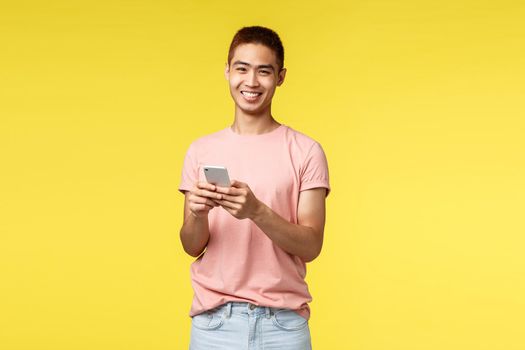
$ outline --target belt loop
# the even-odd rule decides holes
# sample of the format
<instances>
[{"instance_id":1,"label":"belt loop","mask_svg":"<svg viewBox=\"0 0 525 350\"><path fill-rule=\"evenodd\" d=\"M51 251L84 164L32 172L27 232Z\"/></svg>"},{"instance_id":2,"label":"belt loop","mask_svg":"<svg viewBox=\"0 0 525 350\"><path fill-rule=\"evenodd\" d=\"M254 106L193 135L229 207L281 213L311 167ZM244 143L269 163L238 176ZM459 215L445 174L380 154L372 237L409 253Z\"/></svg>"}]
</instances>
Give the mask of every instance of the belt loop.
<instances>
[{"instance_id":1,"label":"belt loop","mask_svg":"<svg viewBox=\"0 0 525 350\"><path fill-rule=\"evenodd\" d=\"M232 309L232 303L230 302L228 302L226 306L225 314L226 318L230 318L231 317Z\"/></svg>"},{"instance_id":2,"label":"belt loop","mask_svg":"<svg viewBox=\"0 0 525 350\"><path fill-rule=\"evenodd\" d=\"M270 307L266 306L265 309L266 318L267 318L269 319L271 314L270 311Z\"/></svg>"}]
</instances>

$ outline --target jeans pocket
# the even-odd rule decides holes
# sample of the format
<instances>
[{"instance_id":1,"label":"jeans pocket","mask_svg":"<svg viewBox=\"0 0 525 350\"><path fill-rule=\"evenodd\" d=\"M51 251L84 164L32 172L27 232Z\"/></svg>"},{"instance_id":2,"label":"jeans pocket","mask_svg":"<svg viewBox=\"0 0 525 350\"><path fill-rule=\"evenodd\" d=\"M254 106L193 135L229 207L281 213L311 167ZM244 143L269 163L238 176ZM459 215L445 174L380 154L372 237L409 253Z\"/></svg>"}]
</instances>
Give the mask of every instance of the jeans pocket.
<instances>
[{"instance_id":1,"label":"jeans pocket","mask_svg":"<svg viewBox=\"0 0 525 350\"><path fill-rule=\"evenodd\" d=\"M272 318L274 325L283 330L292 331L304 329L308 325L308 321L303 317L296 313L295 311L287 309L283 309L275 312Z\"/></svg>"},{"instance_id":2,"label":"jeans pocket","mask_svg":"<svg viewBox=\"0 0 525 350\"><path fill-rule=\"evenodd\" d=\"M204 330L214 330L218 329L223 325L224 321L224 315L216 310L210 310L196 315L192 317L192 323L196 328Z\"/></svg>"}]
</instances>

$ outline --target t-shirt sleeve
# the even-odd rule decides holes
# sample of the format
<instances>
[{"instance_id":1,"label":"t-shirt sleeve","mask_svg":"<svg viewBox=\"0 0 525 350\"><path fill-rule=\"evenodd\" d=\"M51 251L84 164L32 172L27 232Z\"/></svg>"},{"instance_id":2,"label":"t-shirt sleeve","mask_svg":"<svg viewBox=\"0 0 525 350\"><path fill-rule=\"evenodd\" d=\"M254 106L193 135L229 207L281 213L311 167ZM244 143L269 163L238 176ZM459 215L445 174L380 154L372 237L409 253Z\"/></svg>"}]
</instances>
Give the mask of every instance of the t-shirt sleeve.
<instances>
[{"instance_id":1,"label":"t-shirt sleeve","mask_svg":"<svg viewBox=\"0 0 525 350\"><path fill-rule=\"evenodd\" d=\"M307 157L305 159L303 168L301 174L301 182L299 191L302 191L314 188L323 187L327 189L326 195L327 197L331 190L329 182L329 175L327 159L321 145L316 141L308 153Z\"/></svg>"},{"instance_id":2,"label":"t-shirt sleeve","mask_svg":"<svg viewBox=\"0 0 525 350\"><path fill-rule=\"evenodd\" d=\"M178 189L183 194L187 191L191 190L195 184L198 180L198 163L196 151L194 143L191 143L187 151L184 159L182 171L180 184Z\"/></svg>"}]
</instances>

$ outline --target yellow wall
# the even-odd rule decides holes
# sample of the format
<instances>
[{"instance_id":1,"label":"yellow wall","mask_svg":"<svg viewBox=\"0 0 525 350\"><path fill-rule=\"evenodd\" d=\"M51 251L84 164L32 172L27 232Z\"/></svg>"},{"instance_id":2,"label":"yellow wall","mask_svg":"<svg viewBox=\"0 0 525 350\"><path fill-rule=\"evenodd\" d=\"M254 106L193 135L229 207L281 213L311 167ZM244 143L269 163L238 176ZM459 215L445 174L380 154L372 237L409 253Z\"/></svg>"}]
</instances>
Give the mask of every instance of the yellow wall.
<instances>
[{"instance_id":1,"label":"yellow wall","mask_svg":"<svg viewBox=\"0 0 525 350\"><path fill-rule=\"evenodd\" d=\"M525 305L525 222L524 60L525 6L521 1L324 1L318 2L170 1L1 1L0 15L0 349L90 349L187 349L190 326L189 309L192 295L188 268L193 259L183 252L178 235L182 219L183 196L177 192L184 153L191 140L232 124L234 108L223 73L229 40L240 26L259 24L276 29L285 44L287 80L276 92L273 111L277 120L320 140L328 157L333 191L329 197L325 242L321 257L308 265L308 280L313 296L311 326L314 349L346 349L361 350L524 349Z\"/></svg>"}]
</instances>

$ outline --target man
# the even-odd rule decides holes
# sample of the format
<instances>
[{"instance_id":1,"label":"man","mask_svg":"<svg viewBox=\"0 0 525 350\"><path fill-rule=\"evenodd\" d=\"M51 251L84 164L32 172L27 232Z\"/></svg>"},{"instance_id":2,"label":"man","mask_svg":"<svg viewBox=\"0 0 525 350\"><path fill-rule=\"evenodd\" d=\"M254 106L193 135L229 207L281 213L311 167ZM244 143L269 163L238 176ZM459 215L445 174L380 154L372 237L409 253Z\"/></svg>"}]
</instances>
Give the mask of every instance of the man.
<instances>
[{"instance_id":1,"label":"man","mask_svg":"<svg viewBox=\"0 0 525 350\"><path fill-rule=\"evenodd\" d=\"M199 138L190 145L186 154L179 191L185 193L184 222L180 232L180 238L185 251L196 259L191 266L191 277L194 296L190 312L192 319L190 349L279 349L302 350L312 348L308 320L311 312L308 304L312 299L305 281L306 263L315 259L321 251L325 219L325 199L330 190L326 157L319 143L307 136L274 120L271 111L271 103L276 88L284 82L286 71L284 67L284 51L280 38L273 30L258 26L241 28L232 39L225 74L235 106L235 115L233 125L215 133ZM205 164L225 166L233 180L230 187L220 187L206 182L202 168Z\"/></svg>"}]
</instances>

